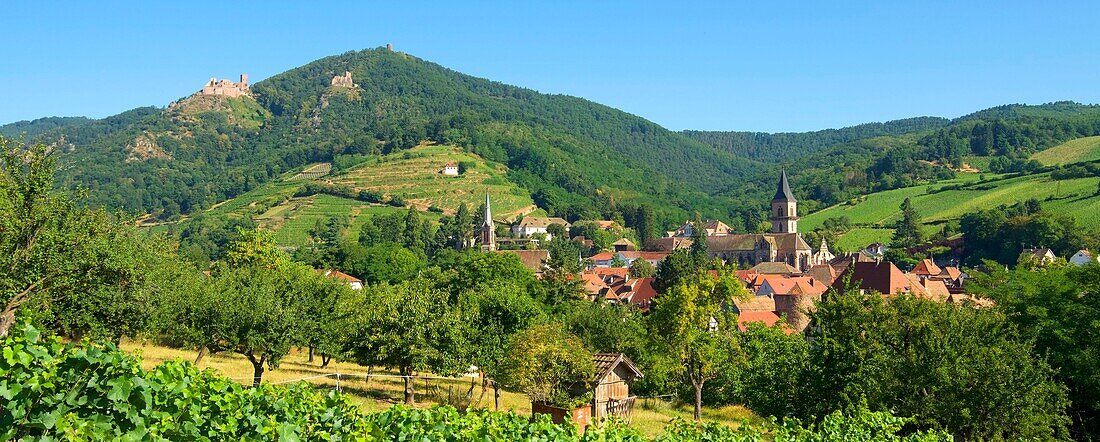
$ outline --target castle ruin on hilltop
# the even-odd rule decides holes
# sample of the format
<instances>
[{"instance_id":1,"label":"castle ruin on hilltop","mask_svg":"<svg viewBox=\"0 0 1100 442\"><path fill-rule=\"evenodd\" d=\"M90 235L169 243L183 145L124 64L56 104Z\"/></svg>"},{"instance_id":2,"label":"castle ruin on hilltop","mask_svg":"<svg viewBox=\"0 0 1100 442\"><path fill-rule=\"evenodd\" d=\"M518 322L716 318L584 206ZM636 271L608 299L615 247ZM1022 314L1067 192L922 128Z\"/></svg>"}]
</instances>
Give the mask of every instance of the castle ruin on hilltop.
<instances>
[{"instance_id":1,"label":"castle ruin on hilltop","mask_svg":"<svg viewBox=\"0 0 1100 442\"><path fill-rule=\"evenodd\" d=\"M336 87L355 88L359 86L353 82L352 77L350 71L345 71L344 75L338 75L333 77L331 81L331 86Z\"/></svg>"},{"instance_id":2,"label":"castle ruin on hilltop","mask_svg":"<svg viewBox=\"0 0 1100 442\"><path fill-rule=\"evenodd\" d=\"M240 74L240 81L235 83L227 79L217 79L213 77L208 81L198 93L200 95L208 95L234 97L248 96L252 95L248 83L248 74Z\"/></svg>"}]
</instances>

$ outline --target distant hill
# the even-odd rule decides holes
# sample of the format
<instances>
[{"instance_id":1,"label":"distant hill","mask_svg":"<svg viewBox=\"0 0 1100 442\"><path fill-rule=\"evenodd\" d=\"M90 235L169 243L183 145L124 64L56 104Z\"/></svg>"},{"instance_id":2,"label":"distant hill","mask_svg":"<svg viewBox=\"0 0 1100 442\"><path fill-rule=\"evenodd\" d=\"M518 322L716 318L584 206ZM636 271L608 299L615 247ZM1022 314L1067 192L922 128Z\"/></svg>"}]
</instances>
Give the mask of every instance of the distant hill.
<instances>
[{"instance_id":1,"label":"distant hill","mask_svg":"<svg viewBox=\"0 0 1100 442\"><path fill-rule=\"evenodd\" d=\"M1046 211L1069 215L1076 219L1079 225L1091 230L1100 229L1100 195L1097 190L1100 179L1093 177L1059 176L1050 172L1033 174L1009 175L986 174L982 181L979 174L961 174L958 178L935 183L877 192L809 214L800 221L800 229L808 232L823 226L828 218L846 217L854 227L850 233L842 235L837 245L843 250L852 251L877 241L888 243L893 231L893 226L901 216L900 207L905 198L910 198L925 224L924 229L927 234L938 233L945 223L957 220L966 213L1007 205L1033 198L1039 200Z\"/></svg>"},{"instance_id":2,"label":"distant hill","mask_svg":"<svg viewBox=\"0 0 1100 442\"><path fill-rule=\"evenodd\" d=\"M32 138L49 131L61 128L69 128L84 124L92 120L84 117L46 117L28 121L25 120L7 124L0 125L0 135L10 138L17 138L24 135L30 138Z\"/></svg>"},{"instance_id":3,"label":"distant hill","mask_svg":"<svg viewBox=\"0 0 1100 442\"><path fill-rule=\"evenodd\" d=\"M708 144L718 149L751 159L770 162L795 159L820 151L826 148L858 140L888 135L898 135L935 129L946 126L950 120L938 117L917 117L880 123L869 123L838 129L830 129L799 133L779 133L720 131L702 131L690 130L682 131L685 135Z\"/></svg>"}]
</instances>

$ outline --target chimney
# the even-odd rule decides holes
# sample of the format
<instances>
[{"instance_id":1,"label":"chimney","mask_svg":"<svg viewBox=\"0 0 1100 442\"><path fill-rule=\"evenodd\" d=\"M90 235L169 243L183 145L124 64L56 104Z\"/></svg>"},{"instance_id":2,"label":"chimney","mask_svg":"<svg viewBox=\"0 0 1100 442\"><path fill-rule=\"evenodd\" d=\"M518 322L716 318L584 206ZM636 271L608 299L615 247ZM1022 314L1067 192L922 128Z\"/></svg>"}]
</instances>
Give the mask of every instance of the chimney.
<instances>
[{"instance_id":1,"label":"chimney","mask_svg":"<svg viewBox=\"0 0 1100 442\"><path fill-rule=\"evenodd\" d=\"M242 86L247 87L248 87L248 74L244 73L243 72L240 76L240 82Z\"/></svg>"}]
</instances>

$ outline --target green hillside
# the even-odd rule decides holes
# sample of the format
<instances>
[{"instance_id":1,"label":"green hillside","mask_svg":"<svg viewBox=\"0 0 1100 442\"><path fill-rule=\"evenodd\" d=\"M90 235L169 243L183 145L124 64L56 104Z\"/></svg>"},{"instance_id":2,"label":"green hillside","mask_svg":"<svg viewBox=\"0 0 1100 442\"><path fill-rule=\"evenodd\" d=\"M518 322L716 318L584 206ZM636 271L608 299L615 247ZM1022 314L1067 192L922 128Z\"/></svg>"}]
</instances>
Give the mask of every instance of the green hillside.
<instances>
[{"instance_id":1,"label":"green hillside","mask_svg":"<svg viewBox=\"0 0 1100 442\"><path fill-rule=\"evenodd\" d=\"M334 184L351 186L357 190L373 191L391 197L395 196L421 211L434 207L451 214L462 202L472 209L481 205L487 192L491 197L495 216L502 219L513 218L536 210L529 192L508 181L506 166L487 162L478 156L453 146L423 145L409 150L374 158L339 175L326 179ZM459 176L444 176L440 172L448 161L458 163L464 169Z\"/></svg>"},{"instance_id":2,"label":"green hillside","mask_svg":"<svg viewBox=\"0 0 1100 442\"><path fill-rule=\"evenodd\" d=\"M986 181L981 181L978 174L960 174L960 178L929 185L915 186L873 193L857 200L829 207L805 216L800 223L801 231L811 231L822 226L826 218L847 217L853 225L862 228L874 228L874 232L863 229L855 229L841 238L842 248L849 251L867 244L862 241L873 238L878 241L889 240L892 224L900 218L900 204L908 197L921 215L928 233L937 231L939 223L960 218L964 213L1011 204L1033 198L1041 201L1044 209L1056 213L1062 213L1074 217L1080 225L1093 229L1100 228L1100 196L1097 191L1100 179L1094 177L1053 180L1049 173L1011 177L986 174Z\"/></svg>"},{"instance_id":3,"label":"green hillside","mask_svg":"<svg viewBox=\"0 0 1100 442\"><path fill-rule=\"evenodd\" d=\"M298 247L307 244L309 229L333 216L347 218L352 232L357 232L366 217L377 214L403 212L409 207L422 211L427 219L438 219L442 213L453 213L463 202L473 211L483 203L486 192L490 194L495 219L511 219L538 210L527 191L509 181L507 168L453 146L422 145L411 149L368 159L363 163L334 174L322 174L318 171L331 170L331 165L324 163L304 167L302 171L290 171L259 187L204 211L205 215L220 218L248 218L260 226L274 230L279 244L288 247ZM302 190L310 184L345 186L356 191L374 192L388 200L395 198L404 202L405 206L398 207L323 193L310 193ZM461 164L464 170L458 177L443 176L440 172L444 164L452 161ZM190 222L185 218L180 224Z\"/></svg>"},{"instance_id":4,"label":"green hillside","mask_svg":"<svg viewBox=\"0 0 1100 442\"><path fill-rule=\"evenodd\" d=\"M1057 165L1100 160L1100 136L1093 136L1071 140L1061 144L1033 154L1030 158L1036 160L1045 165Z\"/></svg>"}]
</instances>

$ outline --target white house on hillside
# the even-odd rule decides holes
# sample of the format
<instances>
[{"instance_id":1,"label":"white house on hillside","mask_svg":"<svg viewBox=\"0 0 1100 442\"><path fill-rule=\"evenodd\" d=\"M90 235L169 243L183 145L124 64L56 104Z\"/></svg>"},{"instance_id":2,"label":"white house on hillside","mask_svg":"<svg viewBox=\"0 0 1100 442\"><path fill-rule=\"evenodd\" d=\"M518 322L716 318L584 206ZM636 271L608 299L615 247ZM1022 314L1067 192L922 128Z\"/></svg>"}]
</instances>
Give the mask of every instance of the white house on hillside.
<instances>
[{"instance_id":1,"label":"white house on hillside","mask_svg":"<svg viewBox=\"0 0 1100 442\"><path fill-rule=\"evenodd\" d=\"M519 238L527 238L536 234L544 234L547 240L553 240L552 236L547 232L547 228L553 224L557 224L561 225L567 229L571 227L571 224L561 218L555 217L546 218L542 217L524 217L521 221L511 227L512 235Z\"/></svg>"},{"instance_id":2,"label":"white house on hillside","mask_svg":"<svg viewBox=\"0 0 1100 442\"><path fill-rule=\"evenodd\" d=\"M1087 249L1080 250L1069 259L1070 263L1075 265L1080 266L1092 263L1100 263L1100 259Z\"/></svg>"}]
</instances>

